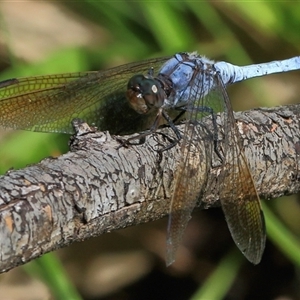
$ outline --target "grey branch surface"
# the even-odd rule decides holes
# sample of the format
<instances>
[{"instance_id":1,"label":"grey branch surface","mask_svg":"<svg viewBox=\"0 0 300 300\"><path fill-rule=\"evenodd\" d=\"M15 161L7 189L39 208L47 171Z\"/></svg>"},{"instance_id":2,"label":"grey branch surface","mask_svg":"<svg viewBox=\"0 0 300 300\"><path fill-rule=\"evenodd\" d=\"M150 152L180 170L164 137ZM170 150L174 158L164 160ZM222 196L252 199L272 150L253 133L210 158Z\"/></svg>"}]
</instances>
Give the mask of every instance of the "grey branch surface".
<instances>
[{"instance_id":1,"label":"grey branch surface","mask_svg":"<svg viewBox=\"0 0 300 300\"><path fill-rule=\"evenodd\" d=\"M121 147L118 141L107 133L99 132L93 132L75 136L71 147L71 151L57 158L46 158L39 163L21 170L11 171L0 177L0 255L0 271L4 272L38 257L47 252L64 247L74 242L122 228L162 218L168 214L176 167L180 157L180 146L178 145L160 155L158 151L167 141L165 136L157 133L148 136L144 144ZM269 199L298 192L300 187L300 149L299 104L268 109L258 109L235 114L239 130L242 136L245 151L260 198ZM219 199L208 199L202 199L201 209L219 205ZM210 177L218 173L218 164L213 162Z\"/></svg>"}]
</instances>

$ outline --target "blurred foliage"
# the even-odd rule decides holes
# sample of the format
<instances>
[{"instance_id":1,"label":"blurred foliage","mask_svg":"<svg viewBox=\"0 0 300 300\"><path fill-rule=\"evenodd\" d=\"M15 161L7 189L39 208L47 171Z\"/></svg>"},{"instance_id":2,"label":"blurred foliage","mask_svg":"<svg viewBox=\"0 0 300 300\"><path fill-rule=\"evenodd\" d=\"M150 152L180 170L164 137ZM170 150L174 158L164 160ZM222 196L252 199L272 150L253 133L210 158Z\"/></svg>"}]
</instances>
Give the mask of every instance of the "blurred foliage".
<instances>
[{"instance_id":1,"label":"blurred foliage","mask_svg":"<svg viewBox=\"0 0 300 300\"><path fill-rule=\"evenodd\" d=\"M0 41L0 79L37 75L102 69L132 61L136 61L152 57L171 55L179 51L197 51L216 60L226 60L236 64L246 64L286 58L300 54L299 32L300 20L300 7L297 2L251 1L216 2L202 1L171 1L163 2L135 1L86 1L63 2L57 1L50 5L56 5L66 18L74 20L90 30L97 28L103 29L103 38L95 36L93 41L83 45L79 43L57 45L56 49L39 60L26 60L26 53L15 52L16 43L27 44L30 36L35 36L36 42L29 45L34 49L43 40L47 41L47 35L41 35L38 23L29 28L30 19L21 21L24 29L16 41L10 26L10 17L6 15L8 6L0 3L1 30ZM67 151L68 136L60 135L17 131L0 135L1 148L0 153L1 159L0 172L3 173L11 167L20 168L48 156L55 156ZM262 268L270 266L266 262L262 262L262 266L256 267L257 280L243 283L243 290L235 289L235 294L227 294L228 287L220 288L223 294L218 295L219 299L269 299L283 295L300 296L299 279L293 271L287 288L273 285L272 278L265 276L270 281L269 286L258 274L258 269L263 274L269 274ZM252 82L242 83L239 87L229 88L229 94L236 109L245 109L252 106L267 105L278 105L281 100L276 100L262 84L263 78ZM223 278L227 276L226 267L232 276L230 264L214 261L215 273L220 268ZM61 25L61 32L50 32L55 19L53 14L53 21L43 25L49 35L64 35L64 24ZM205 287L205 296L210 286L211 292L215 289L215 284L204 284L205 278L196 283ZM195 290L183 294L175 293L173 299L187 299ZM281 74L282 81L287 85L292 75ZM285 203L276 206L278 211L288 206L288 201L280 201ZM48 2L41 13L51 12ZM218 277L217 284L232 282ZM299 267L293 264L291 258L290 267L299 272ZM68 31L67 35L76 36L76 31ZM233 279L240 268L235 265ZM299 236L300 232L299 228L294 228L294 232ZM299 80L299 74L293 74L295 81ZM295 213L294 220L299 219L299 206L298 213ZM296 97L281 101L297 101ZM271 258L266 259L266 254L263 259L275 263ZM280 272L280 268L274 268L272 272ZM21 12L26 16L29 10ZM55 284L49 283L55 291ZM15 9L21 4L14 3ZM269 254L270 258L279 253ZM276 241L276 234L271 238ZM47 266L43 267L47 274ZM280 247L286 247L283 242ZM132 299L128 296L122 299ZM271 242L266 246L270 248ZM258 286L253 286L254 281ZM25 8L20 6L20 10Z\"/></svg>"}]
</instances>

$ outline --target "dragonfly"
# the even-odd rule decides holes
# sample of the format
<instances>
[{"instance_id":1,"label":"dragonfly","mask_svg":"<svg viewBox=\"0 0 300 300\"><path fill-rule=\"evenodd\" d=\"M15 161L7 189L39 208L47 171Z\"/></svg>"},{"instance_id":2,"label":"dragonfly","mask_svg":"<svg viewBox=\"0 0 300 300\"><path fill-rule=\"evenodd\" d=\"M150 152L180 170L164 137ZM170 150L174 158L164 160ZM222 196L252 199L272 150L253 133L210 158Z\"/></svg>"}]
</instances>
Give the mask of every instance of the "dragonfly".
<instances>
[{"instance_id":1,"label":"dragonfly","mask_svg":"<svg viewBox=\"0 0 300 300\"><path fill-rule=\"evenodd\" d=\"M264 217L257 192L244 151L241 137L237 128L230 101L226 89L227 85L255 77L300 69L300 56L284 60L240 67L226 62L215 62L194 52L182 52L170 57L155 58L127 64L106 70L9 79L0 82L0 126L15 129L45 132L75 133L71 122L75 118L79 118L103 131L108 130L114 134L126 134L148 129L148 133L156 131L163 118L171 126L180 145L181 157L175 173L175 183L171 201L167 231L166 264L171 265L174 261L185 230L192 213L198 201L210 192L204 188L207 182L202 172L209 173L211 166L213 151L222 163L223 175L218 177L218 189L215 196L219 199L232 237L237 246L247 259L254 264L258 264L261 260L265 246L266 234ZM185 114L184 132L180 133L174 124L175 120L170 117L171 110L177 112L179 116ZM199 149L191 141L198 138L205 144L207 153L200 159ZM219 142L220 136L222 140L222 148ZM218 130L222 127L223 135Z\"/></svg>"}]
</instances>

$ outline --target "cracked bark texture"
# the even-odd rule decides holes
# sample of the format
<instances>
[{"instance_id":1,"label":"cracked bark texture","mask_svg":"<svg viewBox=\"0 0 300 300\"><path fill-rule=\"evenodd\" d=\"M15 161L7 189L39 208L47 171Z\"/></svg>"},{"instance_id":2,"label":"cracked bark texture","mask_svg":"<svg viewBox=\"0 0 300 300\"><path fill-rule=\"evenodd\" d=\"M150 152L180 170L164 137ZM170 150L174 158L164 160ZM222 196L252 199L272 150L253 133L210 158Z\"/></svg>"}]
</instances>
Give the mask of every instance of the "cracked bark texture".
<instances>
[{"instance_id":1,"label":"cracked bark texture","mask_svg":"<svg viewBox=\"0 0 300 300\"><path fill-rule=\"evenodd\" d=\"M7 172L4 176L0 176L0 271L4 272L40 256L45 253L91 237L122 228L161 218L168 214L176 166L181 157L179 144L160 155L157 150L169 142L165 135L155 133L147 137L145 144L120 147L120 143L107 133L100 132L80 133L72 139L71 151L57 158L46 158L39 163L20 170ZM274 108L258 109L235 114L239 131L241 135L245 151L258 193L264 200L298 192L300 187L300 151L299 104ZM202 199L201 209L219 205L219 199L209 197ZM218 162L213 159L211 173L202 176L214 176L222 171ZM172 134L169 128L165 128L164 134ZM200 142L195 139L193 143Z\"/></svg>"}]
</instances>

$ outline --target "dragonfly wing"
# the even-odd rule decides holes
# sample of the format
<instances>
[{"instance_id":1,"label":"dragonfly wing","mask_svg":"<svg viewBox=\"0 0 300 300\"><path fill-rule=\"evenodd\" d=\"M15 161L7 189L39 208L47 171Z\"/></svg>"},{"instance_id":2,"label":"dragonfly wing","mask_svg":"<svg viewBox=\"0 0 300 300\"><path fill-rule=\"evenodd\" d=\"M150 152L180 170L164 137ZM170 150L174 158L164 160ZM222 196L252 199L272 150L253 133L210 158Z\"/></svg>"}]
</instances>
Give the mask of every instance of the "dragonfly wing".
<instances>
[{"instance_id":1,"label":"dragonfly wing","mask_svg":"<svg viewBox=\"0 0 300 300\"><path fill-rule=\"evenodd\" d=\"M264 217L257 192L254 183L252 176L249 169L247 160L245 156L240 134L236 125L230 102L225 88L220 79L219 80L220 92L223 96L225 107L225 111L223 116L224 120L224 128L225 139L224 143L225 151L225 161L223 167L223 175L219 178L220 186L220 196L222 208L224 212L227 223L233 239L240 250L251 263L256 264L260 262L265 246L266 234Z\"/></svg>"},{"instance_id":2,"label":"dragonfly wing","mask_svg":"<svg viewBox=\"0 0 300 300\"><path fill-rule=\"evenodd\" d=\"M133 63L98 72L71 73L14 79L7 80L0 83L0 126L16 129L23 129L35 131L54 132L73 133L71 122L74 118L80 118L92 125L97 126L99 130L110 130L114 133L122 132L122 127L130 124L130 117L137 117L137 114L128 106L125 96L126 89L129 78L138 73L147 73L151 67L158 69L168 58L156 58L137 63ZM127 132L138 130L135 125L130 128Z\"/></svg>"},{"instance_id":3,"label":"dragonfly wing","mask_svg":"<svg viewBox=\"0 0 300 300\"><path fill-rule=\"evenodd\" d=\"M204 133L201 127L199 128L194 124L192 124L188 121L185 126L185 131L181 146L181 160L177 168L175 175L175 186L171 201L167 232L167 245L166 264L168 266L174 262L177 250L182 240L187 224L191 217L191 213L200 197L207 178L209 164L206 159L209 157L203 149L209 150L209 143L207 146L205 139L202 139Z\"/></svg>"},{"instance_id":4,"label":"dragonfly wing","mask_svg":"<svg viewBox=\"0 0 300 300\"><path fill-rule=\"evenodd\" d=\"M175 175L176 179L174 193L172 197L167 236L167 266L174 261L176 251L182 239L183 234L195 206L200 196L212 195L219 198L232 236L238 247L251 262L256 263L260 261L264 249L266 236L264 219L259 200L243 149L240 135L237 129L230 102L224 86L218 74L207 74L198 70L196 75L197 79L195 83L191 82L190 109L187 113L187 120L181 146L181 161ZM207 180L213 180L209 175L213 155L220 158L222 151L224 155L222 165L223 171L217 178L218 184L215 190L209 190L209 186L205 187ZM220 128L224 130L223 151L219 145L221 136L218 131L216 113L220 113ZM197 137L205 146L205 151L197 149L192 141ZM201 98L203 85L210 93ZM192 125L198 123L199 133ZM193 100L197 94L197 100Z\"/></svg>"},{"instance_id":5,"label":"dragonfly wing","mask_svg":"<svg viewBox=\"0 0 300 300\"><path fill-rule=\"evenodd\" d=\"M212 127L213 117L210 109L206 109L209 104L210 97L207 96L201 97L205 93L202 91L204 84L202 83L195 84L193 81L189 84L195 88L190 89L189 103L187 105L185 128L181 140L181 158L175 174L175 183L174 190L171 201L167 232L167 245L166 262L167 266L173 263L175 259L176 252L182 240L184 232L193 210L197 203L201 199L211 166L211 160L213 148L213 135L211 129ZM208 126L201 121L205 118L207 119ZM204 73L202 78L205 79ZM196 71L201 73L201 70Z\"/></svg>"}]
</instances>

